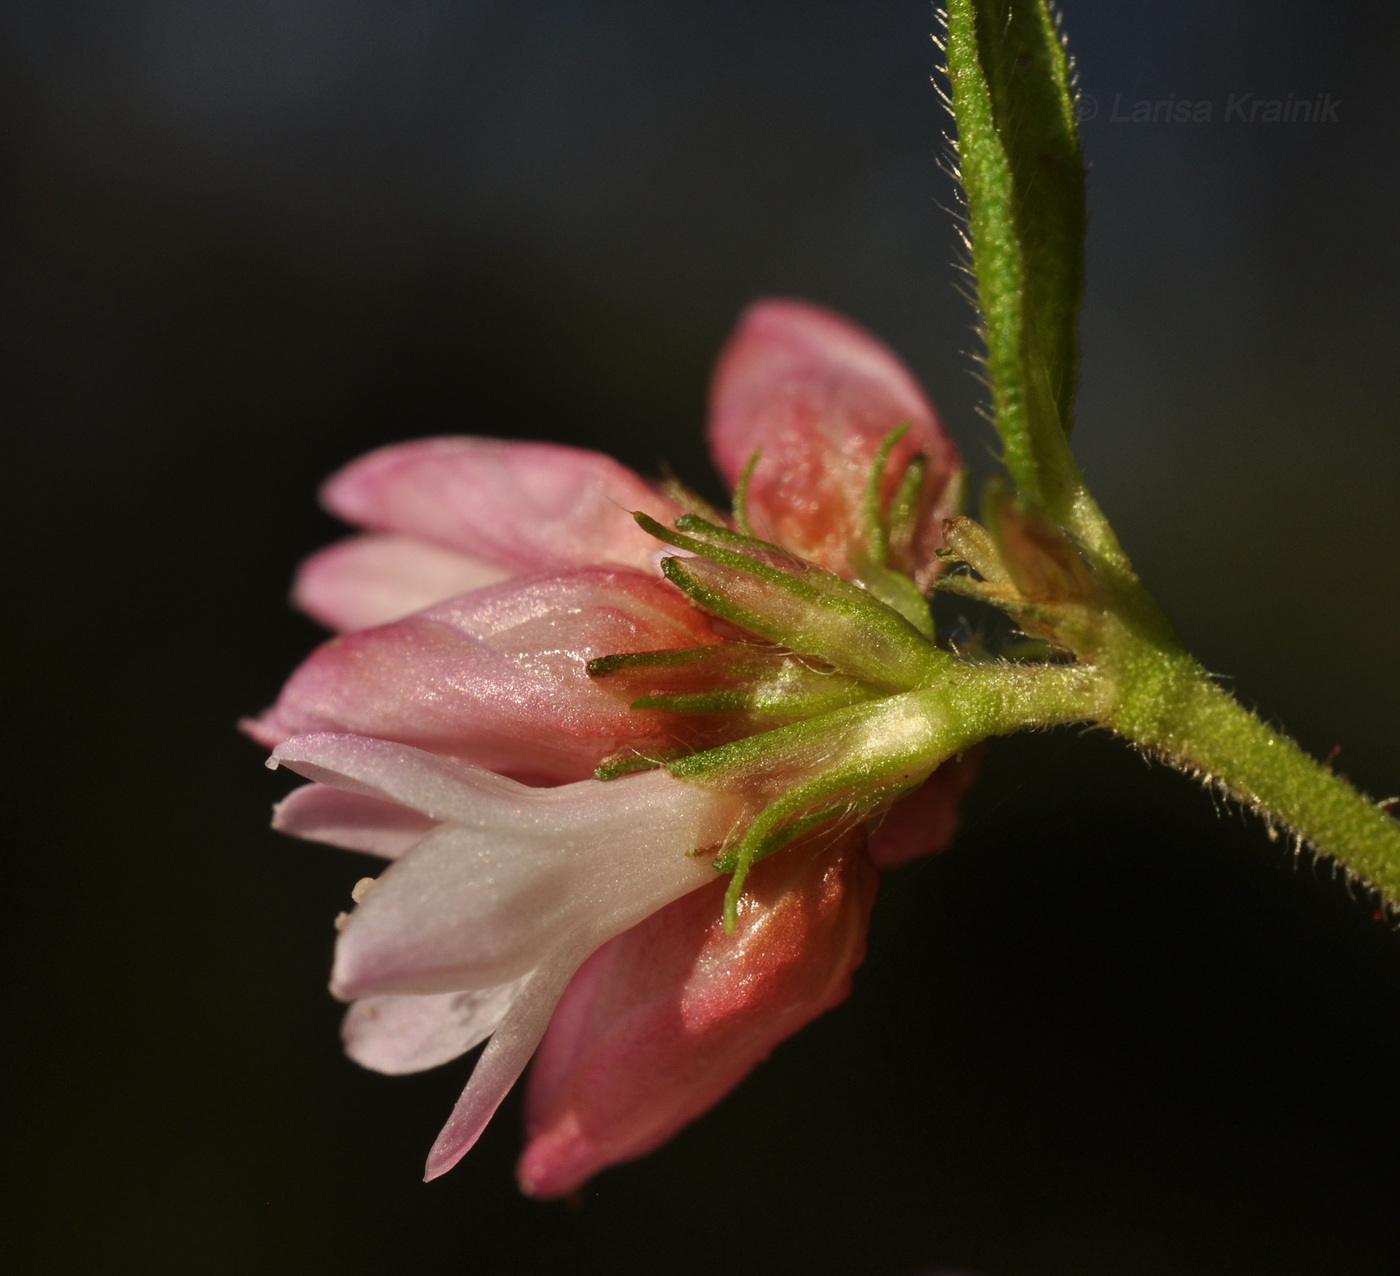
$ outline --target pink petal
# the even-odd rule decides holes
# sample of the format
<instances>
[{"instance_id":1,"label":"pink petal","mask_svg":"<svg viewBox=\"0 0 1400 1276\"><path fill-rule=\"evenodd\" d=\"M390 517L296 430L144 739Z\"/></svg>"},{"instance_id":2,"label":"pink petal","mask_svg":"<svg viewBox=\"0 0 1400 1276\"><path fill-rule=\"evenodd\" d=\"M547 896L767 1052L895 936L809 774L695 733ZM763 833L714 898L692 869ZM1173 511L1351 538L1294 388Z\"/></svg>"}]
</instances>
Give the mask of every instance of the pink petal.
<instances>
[{"instance_id":1,"label":"pink petal","mask_svg":"<svg viewBox=\"0 0 1400 1276\"><path fill-rule=\"evenodd\" d=\"M525 1067L548 1026L557 1003L584 954L568 947L555 953L529 977L484 1050L458 1102L430 1152L425 1169L425 1180L430 1181L448 1171L470 1150Z\"/></svg>"},{"instance_id":2,"label":"pink petal","mask_svg":"<svg viewBox=\"0 0 1400 1276\"><path fill-rule=\"evenodd\" d=\"M566 1195L603 1167L638 1157L659 1145L721 1098L782 1040L848 995L851 974L864 955L865 934L878 881L856 834L837 841L807 841L759 865L750 876L735 935L725 936L720 918L724 882L690 894L613 940L585 963L560 1002L535 1061L527 1097L528 1143L517 1173L524 1191L539 1196Z\"/></svg>"},{"instance_id":3,"label":"pink petal","mask_svg":"<svg viewBox=\"0 0 1400 1276\"><path fill-rule=\"evenodd\" d=\"M944 850L951 842L958 828L961 800L979 772L985 755L984 747L978 746L967 753L944 763L918 788L895 804L871 835L869 850L872 861L882 870L898 867L920 857Z\"/></svg>"},{"instance_id":4,"label":"pink petal","mask_svg":"<svg viewBox=\"0 0 1400 1276\"><path fill-rule=\"evenodd\" d=\"M299 608L329 628L342 631L360 629L391 622L439 602L507 578L509 571L419 539L396 535L372 534L349 538L319 552L301 564L293 591L293 600Z\"/></svg>"},{"instance_id":5,"label":"pink petal","mask_svg":"<svg viewBox=\"0 0 1400 1276\"><path fill-rule=\"evenodd\" d=\"M363 794L351 793L326 785L309 784L293 791L274 807L273 828L295 837L395 859L402 855L437 825L437 821L407 807Z\"/></svg>"},{"instance_id":6,"label":"pink petal","mask_svg":"<svg viewBox=\"0 0 1400 1276\"><path fill-rule=\"evenodd\" d=\"M599 761L624 743L670 731L676 719L660 712L633 710L605 684L587 677L586 661L605 654L695 646L719 641L703 616L672 586L654 577L622 569L595 568L554 576L520 578L479 590L390 625L345 635L325 643L292 675L274 708L244 728L268 747L297 734L327 731L362 734L409 744L537 782L560 783L588 776Z\"/></svg>"},{"instance_id":7,"label":"pink petal","mask_svg":"<svg viewBox=\"0 0 1400 1276\"><path fill-rule=\"evenodd\" d=\"M436 825L449 820L476 824L498 804L512 802L523 786L503 776L427 752L380 739L339 733L319 733L296 736L277 746L267 764L271 770L284 766L324 788L333 788L347 796L367 798L388 805L410 808Z\"/></svg>"},{"instance_id":8,"label":"pink petal","mask_svg":"<svg viewBox=\"0 0 1400 1276\"><path fill-rule=\"evenodd\" d=\"M348 521L374 530L405 533L517 573L608 563L645 567L658 546L632 522L630 511L641 509L660 519L671 519L679 511L639 477L606 455L565 446L449 436L383 448L353 462L326 482L321 495L326 508Z\"/></svg>"},{"instance_id":9,"label":"pink petal","mask_svg":"<svg viewBox=\"0 0 1400 1276\"><path fill-rule=\"evenodd\" d=\"M912 562L895 564L923 578L934 568L933 552L941 539L941 512L936 507L959 463L957 452L917 383L894 354L874 337L831 312L796 301L768 300L749 307L721 356L711 385L710 445L721 474L734 486L755 449L762 453L749 487L749 511L756 533L847 577L856 574L845 549L860 533L862 501L870 468L880 444L892 429L906 421L911 427L892 455L886 471L885 500L889 500L912 456L924 453L928 466Z\"/></svg>"},{"instance_id":10,"label":"pink petal","mask_svg":"<svg viewBox=\"0 0 1400 1276\"><path fill-rule=\"evenodd\" d=\"M347 1013L342 1026L342 1036L348 1056L363 1066L388 1075L403 1075L439 1066L477 1046L495 1031L529 976L494 987L438 994L373 996L356 1001Z\"/></svg>"}]
</instances>

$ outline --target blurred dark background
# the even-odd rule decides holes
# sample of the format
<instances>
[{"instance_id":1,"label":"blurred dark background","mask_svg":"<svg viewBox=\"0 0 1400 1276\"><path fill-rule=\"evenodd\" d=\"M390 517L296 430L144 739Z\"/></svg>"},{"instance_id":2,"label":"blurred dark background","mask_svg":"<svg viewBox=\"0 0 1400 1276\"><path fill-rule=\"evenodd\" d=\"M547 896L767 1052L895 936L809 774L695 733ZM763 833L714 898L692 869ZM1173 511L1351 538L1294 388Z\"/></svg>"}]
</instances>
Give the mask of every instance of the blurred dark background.
<instances>
[{"instance_id":1,"label":"blurred dark background","mask_svg":"<svg viewBox=\"0 0 1400 1276\"><path fill-rule=\"evenodd\" d=\"M526 1202L512 1186L520 1113L512 1100L458 1171L424 1188L420 1164L467 1068L391 1081L344 1061L325 984L334 917L363 864L268 832L268 805L286 787L232 723L266 704L319 633L284 602L296 560L338 534L313 501L318 480L355 454L390 440L457 431L580 442L714 486L699 436L709 364L740 308L763 293L795 294L844 310L886 338L922 376L973 466L986 473L993 453L968 361L970 315L952 291L954 244L924 0L481 0L11 0L3 9L5 535L8 669L6 919L11 1271L284 1273L970 1272L990 1276L1396 1272L1400 937L1338 879L1177 778L1104 739L1057 732L995 747L954 851L889 877L852 1000L783 1047L727 1102L647 1161L602 1175L575 1206ZM1235 688L1380 799L1400 792L1395 513L1399 15L1372 3L1065 0L1085 90L1092 218L1078 449L1102 502L1192 647ZM1271 125L1224 119L1230 95L1337 101L1335 123ZM1136 100L1212 101L1210 123L1121 124Z\"/></svg>"}]
</instances>

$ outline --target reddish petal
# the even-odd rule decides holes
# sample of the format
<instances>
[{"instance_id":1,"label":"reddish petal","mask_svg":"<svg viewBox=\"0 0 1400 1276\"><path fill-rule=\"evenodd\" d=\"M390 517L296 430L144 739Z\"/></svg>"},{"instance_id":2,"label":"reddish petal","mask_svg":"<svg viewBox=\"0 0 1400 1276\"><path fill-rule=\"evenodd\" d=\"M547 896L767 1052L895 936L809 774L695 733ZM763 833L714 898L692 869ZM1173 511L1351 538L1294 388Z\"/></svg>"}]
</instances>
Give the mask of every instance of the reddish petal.
<instances>
[{"instance_id":1,"label":"reddish petal","mask_svg":"<svg viewBox=\"0 0 1400 1276\"><path fill-rule=\"evenodd\" d=\"M374 534L349 538L317 553L300 565L292 597L298 607L328 627L340 631L361 629L394 621L434 604L505 579L509 571L419 539L404 536Z\"/></svg>"},{"instance_id":2,"label":"reddish petal","mask_svg":"<svg viewBox=\"0 0 1400 1276\"><path fill-rule=\"evenodd\" d=\"M564 446L447 436L383 448L353 462L329 480L321 491L325 507L348 521L375 530L408 534L519 574L611 562L644 568L658 545L635 525L629 511L641 509L667 521L679 512L636 474L603 454Z\"/></svg>"},{"instance_id":3,"label":"reddish petal","mask_svg":"<svg viewBox=\"0 0 1400 1276\"><path fill-rule=\"evenodd\" d=\"M941 532L941 512L936 508L960 460L918 384L895 355L869 334L829 311L795 301L769 300L750 307L720 357L711 389L710 446L723 477L734 486L754 450L762 454L749 486L749 511L756 533L845 576L855 574L846 556L847 546L859 538L865 485L877 450L890 431L905 421L911 428L894 451L886 471L885 499L889 500L913 455L923 452L928 468L911 562L898 565L916 575L927 575Z\"/></svg>"},{"instance_id":4,"label":"reddish petal","mask_svg":"<svg viewBox=\"0 0 1400 1276\"><path fill-rule=\"evenodd\" d=\"M524 1191L537 1196L566 1195L603 1167L644 1155L720 1099L781 1041L848 995L851 973L863 957L866 931L878 880L856 834L834 843L802 843L759 865L750 876L735 935L725 936L720 918L724 881L691 893L613 940L592 956L569 985L537 1054L527 1097L528 1144L517 1171Z\"/></svg>"},{"instance_id":5,"label":"reddish petal","mask_svg":"<svg viewBox=\"0 0 1400 1276\"><path fill-rule=\"evenodd\" d=\"M588 659L612 653L693 646L719 641L704 618L670 584L634 571L595 568L553 576L521 578L483 589L386 626L344 635L319 647L291 677L274 708L244 728L269 748L294 735L326 731L359 734L411 745L531 781L558 783L587 777L599 761L626 742L655 735L672 725L668 714L634 710L584 671Z\"/></svg>"},{"instance_id":6,"label":"reddish petal","mask_svg":"<svg viewBox=\"0 0 1400 1276\"><path fill-rule=\"evenodd\" d=\"M944 763L918 788L895 804L871 836L869 850L872 861L882 870L898 867L913 860L946 849L957 831L962 798L979 773L985 754L985 746L978 746L964 755Z\"/></svg>"}]
</instances>

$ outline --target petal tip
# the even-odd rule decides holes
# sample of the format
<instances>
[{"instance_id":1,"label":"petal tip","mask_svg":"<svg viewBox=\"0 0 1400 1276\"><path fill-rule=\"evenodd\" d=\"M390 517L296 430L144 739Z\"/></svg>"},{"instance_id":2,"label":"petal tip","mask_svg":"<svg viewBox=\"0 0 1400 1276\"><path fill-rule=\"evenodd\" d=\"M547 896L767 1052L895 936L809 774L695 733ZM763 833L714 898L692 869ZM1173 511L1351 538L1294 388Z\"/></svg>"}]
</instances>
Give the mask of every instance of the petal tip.
<instances>
[{"instance_id":1,"label":"petal tip","mask_svg":"<svg viewBox=\"0 0 1400 1276\"><path fill-rule=\"evenodd\" d=\"M546 1200L563 1197L578 1189L598 1170L606 1165L606 1159L597 1159L596 1163L569 1153L578 1149L555 1138L531 1140L519 1159L516 1170L517 1184L522 1194L533 1199Z\"/></svg>"},{"instance_id":2,"label":"petal tip","mask_svg":"<svg viewBox=\"0 0 1400 1276\"><path fill-rule=\"evenodd\" d=\"M424 1167L424 1183L430 1182L448 1173L471 1149L477 1141L485 1122L469 1138L458 1140L453 1124L450 1120L430 1151Z\"/></svg>"}]
</instances>

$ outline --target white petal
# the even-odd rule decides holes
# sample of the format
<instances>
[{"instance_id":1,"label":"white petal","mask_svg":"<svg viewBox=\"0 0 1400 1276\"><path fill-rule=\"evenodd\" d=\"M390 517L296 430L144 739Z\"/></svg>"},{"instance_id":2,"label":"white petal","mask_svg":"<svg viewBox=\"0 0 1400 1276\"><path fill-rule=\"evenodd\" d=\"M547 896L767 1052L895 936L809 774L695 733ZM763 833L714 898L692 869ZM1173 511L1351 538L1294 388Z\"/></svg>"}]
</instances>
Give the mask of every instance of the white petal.
<instances>
[{"instance_id":1,"label":"white petal","mask_svg":"<svg viewBox=\"0 0 1400 1276\"><path fill-rule=\"evenodd\" d=\"M272 828L297 837L396 860L438 825L436 821L406 806L320 784L309 784L293 791L274 807Z\"/></svg>"},{"instance_id":2,"label":"white petal","mask_svg":"<svg viewBox=\"0 0 1400 1276\"><path fill-rule=\"evenodd\" d=\"M546 789L522 786L499 776L404 746L344 735L298 736L279 747L272 758L313 779L405 803L445 822L387 871L342 931L331 985L343 1000L385 992L429 993L488 987L519 977L535 967L565 934L578 933L589 951L681 895L715 878L707 860L692 853L722 843L738 811L737 800L654 772L603 782L590 780Z\"/></svg>"},{"instance_id":3,"label":"white petal","mask_svg":"<svg viewBox=\"0 0 1400 1276\"><path fill-rule=\"evenodd\" d=\"M449 820L478 824L483 809L497 809L503 801L510 802L517 790L533 791L492 772L444 758L425 751L372 738L342 733L316 733L292 737L276 748L267 764L274 769L282 764L306 778L349 792L405 805L436 821Z\"/></svg>"},{"instance_id":4,"label":"white petal","mask_svg":"<svg viewBox=\"0 0 1400 1276\"><path fill-rule=\"evenodd\" d=\"M527 1064L544 1033L558 1001L587 951L571 943L553 952L528 978L480 1057L468 1083L428 1156L424 1179L431 1180L451 1169L471 1148Z\"/></svg>"},{"instance_id":5,"label":"white petal","mask_svg":"<svg viewBox=\"0 0 1400 1276\"><path fill-rule=\"evenodd\" d=\"M728 802L657 773L604 783L589 781L552 790L524 790L532 796L503 809L486 828L444 823L380 877L374 890L348 920L337 945L331 988L338 997L353 998L372 992L429 992L494 985L528 972L565 933L581 932L591 949L687 892L715 879L709 862L690 853L721 840L728 824L704 817L729 812Z\"/></svg>"},{"instance_id":6,"label":"white petal","mask_svg":"<svg viewBox=\"0 0 1400 1276\"><path fill-rule=\"evenodd\" d=\"M399 1075L425 1070L449 1061L474 1048L494 1032L529 976L487 989L427 995L386 995L360 999L349 1008L342 1026L342 1036L348 1056L364 1067L386 1074Z\"/></svg>"}]
</instances>

